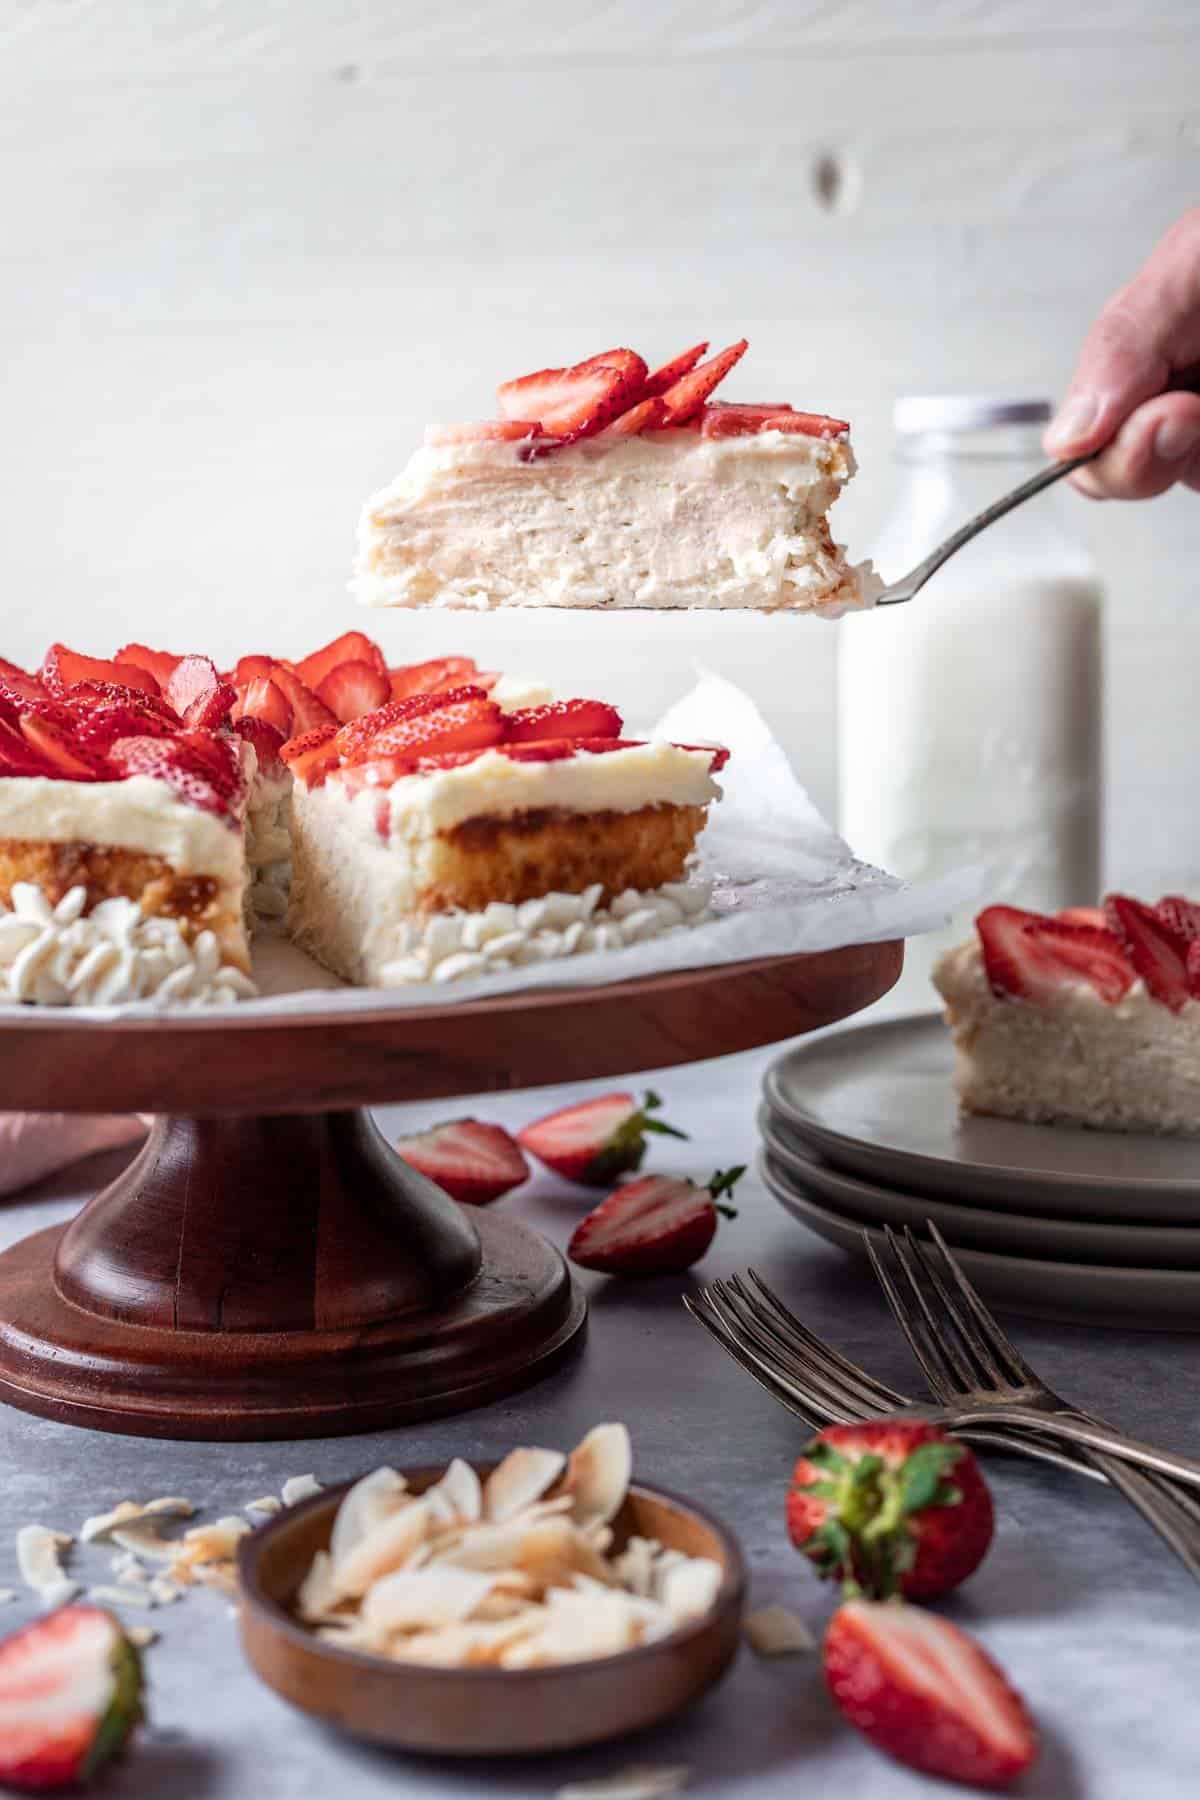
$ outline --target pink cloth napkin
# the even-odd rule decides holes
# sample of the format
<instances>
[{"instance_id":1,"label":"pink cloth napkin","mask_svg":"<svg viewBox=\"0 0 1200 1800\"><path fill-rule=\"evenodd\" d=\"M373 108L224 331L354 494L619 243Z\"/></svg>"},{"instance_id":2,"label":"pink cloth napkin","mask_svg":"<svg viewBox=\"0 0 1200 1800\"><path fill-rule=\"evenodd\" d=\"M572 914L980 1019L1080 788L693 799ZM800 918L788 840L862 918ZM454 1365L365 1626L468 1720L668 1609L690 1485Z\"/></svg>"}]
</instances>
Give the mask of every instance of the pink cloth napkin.
<instances>
[{"instance_id":1,"label":"pink cloth napkin","mask_svg":"<svg viewBox=\"0 0 1200 1800\"><path fill-rule=\"evenodd\" d=\"M0 1196L8 1196L51 1173L97 1151L133 1143L145 1136L146 1122L138 1115L92 1115L49 1113L0 1113Z\"/></svg>"}]
</instances>

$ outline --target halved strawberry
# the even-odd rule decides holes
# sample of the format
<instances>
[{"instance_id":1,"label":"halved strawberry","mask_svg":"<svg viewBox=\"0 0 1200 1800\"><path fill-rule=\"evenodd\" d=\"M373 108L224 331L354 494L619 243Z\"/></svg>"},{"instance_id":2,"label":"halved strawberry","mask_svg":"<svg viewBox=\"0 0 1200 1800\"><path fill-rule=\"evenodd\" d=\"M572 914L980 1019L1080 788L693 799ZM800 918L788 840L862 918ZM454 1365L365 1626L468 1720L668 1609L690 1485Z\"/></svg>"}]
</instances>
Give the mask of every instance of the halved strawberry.
<instances>
[{"instance_id":1,"label":"halved strawberry","mask_svg":"<svg viewBox=\"0 0 1200 1800\"><path fill-rule=\"evenodd\" d=\"M718 1215L736 1216L733 1209L719 1203L720 1195L731 1191L745 1170L741 1166L725 1172L717 1171L704 1187L685 1178L662 1175L643 1177L622 1185L582 1220L568 1243L567 1256L578 1265L613 1275L644 1276L680 1272L692 1266L708 1249L719 1225Z\"/></svg>"},{"instance_id":2,"label":"halved strawberry","mask_svg":"<svg viewBox=\"0 0 1200 1800\"><path fill-rule=\"evenodd\" d=\"M1062 922L1054 918L1006 906L992 906L980 914L976 922L988 978L994 993L1042 1004L1052 999L1064 986L1087 982L1109 1003L1119 1000L1132 984L1135 973L1119 939L1110 931Z\"/></svg>"},{"instance_id":3,"label":"halved strawberry","mask_svg":"<svg viewBox=\"0 0 1200 1800\"><path fill-rule=\"evenodd\" d=\"M104 1764L120 1752L142 1716L142 1678L139 1657L114 1614L90 1604L76 1602L36 1619L0 1641L0 1788L25 1792L46 1792L88 1784Z\"/></svg>"},{"instance_id":4,"label":"halved strawberry","mask_svg":"<svg viewBox=\"0 0 1200 1800\"><path fill-rule=\"evenodd\" d=\"M659 428L666 421L666 409L662 399L651 397L641 401L621 414L595 436L594 441L599 442L623 438Z\"/></svg>"},{"instance_id":5,"label":"halved strawberry","mask_svg":"<svg viewBox=\"0 0 1200 1800\"><path fill-rule=\"evenodd\" d=\"M505 735L507 741L517 743L556 738L616 738L620 736L623 722L615 708L600 701L583 699L570 699L536 707L519 709L508 714Z\"/></svg>"},{"instance_id":6,"label":"halved strawberry","mask_svg":"<svg viewBox=\"0 0 1200 1800\"><path fill-rule=\"evenodd\" d=\"M1022 1699L984 1649L946 1618L903 1602L853 1600L842 1605L829 1622L823 1648L825 1675L832 1698L847 1721L885 1753L928 1774L978 1787L1004 1788L1033 1764L1039 1749L1036 1731Z\"/></svg>"},{"instance_id":7,"label":"halved strawberry","mask_svg":"<svg viewBox=\"0 0 1200 1800\"><path fill-rule=\"evenodd\" d=\"M329 674L342 663L361 662L386 675L386 661L382 651L376 643L359 630L350 630L294 665L294 673L315 693Z\"/></svg>"},{"instance_id":8,"label":"halved strawberry","mask_svg":"<svg viewBox=\"0 0 1200 1800\"><path fill-rule=\"evenodd\" d=\"M505 418L496 420L433 423L426 426L424 437L425 445L433 447L460 443L496 440L503 441L516 441L542 435L541 422L525 419Z\"/></svg>"},{"instance_id":9,"label":"halved strawberry","mask_svg":"<svg viewBox=\"0 0 1200 1800\"><path fill-rule=\"evenodd\" d=\"M486 1205L527 1180L531 1171L517 1143L503 1127L466 1118L437 1125L424 1132L396 1140L396 1150L404 1161L434 1181L454 1199L467 1204Z\"/></svg>"},{"instance_id":10,"label":"halved strawberry","mask_svg":"<svg viewBox=\"0 0 1200 1800\"><path fill-rule=\"evenodd\" d=\"M1180 895L1170 895L1162 898L1155 909L1163 923L1189 944L1200 938L1200 905Z\"/></svg>"},{"instance_id":11,"label":"halved strawberry","mask_svg":"<svg viewBox=\"0 0 1200 1800\"><path fill-rule=\"evenodd\" d=\"M0 717L0 777L46 777L54 775L58 772L37 752L18 727L7 719Z\"/></svg>"},{"instance_id":12,"label":"halved strawberry","mask_svg":"<svg viewBox=\"0 0 1200 1800\"><path fill-rule=\"evenodd\" d=\"M160 690L165 691L167 682L182 656L153 649L137 643L132 643L124 646L116 652L114 660L118 665L132 664L148 671L154 676Z\"/></svg>"},{"instance_id":13,"label":"halved strawberry","mask_svg":"<svg viewBox=\"0 0 1200 1800\"><path fill-rule=\"evenodd\" d=\"M502 384L497 391L500 413L504 419L539 419L544 432L567 444L596 433L640 398L647 373L645 362L631 350L619 349L601 353L571 367L541 370Z\"/></svg>"},{"instance_id":14,"label":"halved strawberry","mask_svg":"<svg viewBox=\"0 0 1200 1800\"><path fill-rule=\"evenodd\" d=\"M1190 996L1187 969L1187 940L1163 920L1155 909L1127 896L1115 894L1106 897L1104 906L1109 922L1128 955L1129 960L1153 997L1174 1011L1180 1010Z\"/></svg>"},{"instance_id":15,"label":"halved strawberry","mask_svg":"<svg viewBox=\"0 0 1200 1800\"><path fill-rule=\"evenodd\" d=\"M160 694L160 684L149 670L131 662L120 663L87 656L56 643L48 649L39 673L45 686L53 696L61 698L78 682L96 682L140 690L155 696Z\"/></svg>"},{"instance_id":16,"label":"halved strawberry","mask_svg":"<svg viewBox=\"0 0 1200 1800\"><path fill-rule=\"evenodd\" d=\"M247 717L260 720L277 730L285 740L292 732L292 708L281 690L269 676L252 678L241 691L233 710L234 721Z\"/></svg>"},{"instance_id":17,"label":"halved strawberry","mask_svg":"<svg viewBox=\"0 0 1200 1800\"><path fill-rule=\"evenodd\" d=\"M298 675L282 663L277 662L273 667L271 679L282 692L292 711L292 729L294 733L304 733L326 725L335 726L338 722L331 710L315 695Z\"/></svg>"},{"instance_id":18,"label":"halved strawberry","mask_svg":"<svg viewBox=\"0 0 1200 1800\"><path fill-rule=\"evenodd\" d=\"M386 673L364 661L354 660L338 664L322 681L317 691L317 698L329 708L341 723L351 722L381 707L389 699L390 687Z\"/></svg>"},{"instance_id":19,"label":"halved strawberry","mask_svg":"<svg viewBox=\"0 0 1200 1800\"><path fill-rule=\"evenodd\" d=\"M112 773L104 756L80 744L73 730L66 729L54 719L26 711L20 717L21 734L39 757L49 764L56 776L79 781L95 781L111 779Z\"/></svg>"},{"instance_id":20,"label":"halved strawberry","mask_svg":"<svg viewBox=\"0 0 1200 1800\"><path fill-rule=\"evenodd\" d=\"M235 733L253 746L260 769L268 770L280 761L280 753L285 740L282 732L265 720L250 714L233 720L232 728Z\"/></svg>"},{"instance_id":21,"label":"halved strawberry","mask_svg":"<svg viewBox=\"0 0 1200 1800\"><path fill-rule=\"evenodd\" d=\"M666 411L666 424L670 426L678 425L696 416L709 396L744 354L749 342L743 338L684 375L665 390L661 395Z\"/></svg>"},{"instance_id":22,"label":"halved strawberry","mask_svg":"<svg viewBox=\"0 0 1200 1800\"><path fill-rule=\"evenodd\" d=\"M393 723L371 739L369 752L370 758L391 756L411 761L424 754L450 750L481 749L500 742L504 735L505 717L498 706L482 696L441 703L436 709Z\"/></svg>"},{"instance_id":23,"label":"halved strawberry","mask_svg":"<svg viewBox=\"0 0 1200 1800\"><path fill-rule=\"evenodd\" d=\"M388 672L392 700L403 700L418 695L431 693L445 685L447 681L465 682L473 679L476 668L474 659L467 657L443 657L417 664L391 668Z\"/></svg>"},{"instance_id":24,"label":"halved strawberry","mask_svg":"<svg viewBox=\"0 0 1200 1800\"><path fill-rule=\"evenodd\" d=\"M681 378L692 370L708 350L708 341L703 341L686 350L648 374L644 384L644 394L649 397L661 395Z\"/></svg>"},{"instance_id":25,"label":"halved strawberry","mask_svg":"<svg viewBox=\"0 0 1200 1800\"><path fill-rule=\"evenodd\" d=\"M654 1134L683 1139L688 1135L654 1117L662 1103L657 1094L649 1090L640 1104L632 1093L614 1092L554 1111L518 1132L518 1141L550 1169L567 1179L591 1186L608 1186L621 1175L639 1169L645 1156L647 1135Z\"/></svg>"},{"instance_id":26,"label":"halved strawberry","mask_svg":"<svg viewBox=\"0 0 1200 1800\"><path fill-rule=\"evenodd\" d=\"M339 761L334 728L330 726L321 726L290 739L281 746L280 756L295 777L309 787L320 786Z\"/></svg>"},{"instance_id":27,"label":"halved strawberry","mask_svg":"<svg viewBox=\"0 0 1200 1800\"><path fill-rule=\"evenodd\" d=\"M142 735L115 740L108 753L109 761L126 776L143 775L163 781L189 803L204 810L224 815L228 810L228 794L221 791L225 783L214 778L214 772L208 761L196 753L193 747L175 738L156 738Z\"/></svg>"},{"instance_id":28,"label":"halved strawberry","mask_svg":"<svg viewBox=\"0 0 1200 1800\"><path fill-rule=\"evenodd\" d=\"M234 685L241 688L256 680L269 678L276 662L272 657L260 654L251 654L239 658L233 673Z\"/></svg>"}]
</instances>

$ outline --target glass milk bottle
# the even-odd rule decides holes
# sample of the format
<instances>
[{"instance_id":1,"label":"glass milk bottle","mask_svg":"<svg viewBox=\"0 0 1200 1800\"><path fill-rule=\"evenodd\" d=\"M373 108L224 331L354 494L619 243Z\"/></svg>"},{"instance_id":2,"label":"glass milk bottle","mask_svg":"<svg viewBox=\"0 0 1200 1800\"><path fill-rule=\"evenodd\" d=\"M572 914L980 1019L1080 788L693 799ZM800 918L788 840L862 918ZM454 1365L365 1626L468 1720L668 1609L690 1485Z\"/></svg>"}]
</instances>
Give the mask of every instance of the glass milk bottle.
<instances>
[{"instance_id":1,"label":"glass milk bottle","mask_svg":"<svg viewBox=\"0 0 1200 1800\"><path fill-rule=\"evenodd\" d=\"M1009 514L956 555L912 602L845 620L839 630L840 828L858 855L908 879L929 878L973 864L984 868L984 898L1047 910L1096 902L1099 885L1101 714L1101 590L1089 556L1070 534L1070 496L1057 486ZM1038 437L1050 411L1047 402L966 397L909 397L896 402L895 423L905 484L873 554L884 581L906 573L965 520L1045 464ZM941 932L910 941L894 1004L917 1010L938 1004L928 972L944 948L968 935L974 906Z\"/></svg>"}]
</instances>

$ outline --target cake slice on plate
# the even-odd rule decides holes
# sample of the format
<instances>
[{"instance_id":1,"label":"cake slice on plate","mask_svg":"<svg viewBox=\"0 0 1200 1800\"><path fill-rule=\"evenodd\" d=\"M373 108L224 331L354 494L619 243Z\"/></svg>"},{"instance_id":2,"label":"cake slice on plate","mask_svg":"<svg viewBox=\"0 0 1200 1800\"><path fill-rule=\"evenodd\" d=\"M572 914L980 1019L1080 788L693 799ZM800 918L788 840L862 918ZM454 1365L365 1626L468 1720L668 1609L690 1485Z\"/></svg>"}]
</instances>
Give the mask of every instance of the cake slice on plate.
<instances>
[{"instance_id":1,"label":"cake slice on plate","mask_svg":"<svg viewBox=\"0 0 1200 1800\"><path fill-rule=\"evenodd\" d=\"M482 688L467 685L448 693L393 702L337 731L310 732L283 747L293 775L291 934L326 965L353 982L385 985L446 980L629 943L692 923L707 913L708 889L688 880L689 863L709 805L720 793L712 775L725 756L718 748L624 740L616 709L594 700L572 700L505 713Z\"/></svg>"},{"instance_id":2,"label":"cake slice on plate","mask_svg":"<svg viewBox=\"0 0 1200 1800\"><path fill-rule=\"evenodd\" d=\"M367 605L412 607L731 608L820 612L830 617L873 600L880 587L866 566L851 569L831 535L826 514L855 469L845 421L779 404L725 403L711 396L748 347L744 339L710 358L700 343L653 371L630 349L607 350L569 368L543 370L504 383L498 391L499 417L479 422L432 425L401 476L367 503L362 516L353 592Z\"/></svg>"},{"instance_id":3,"label":"cake slice on plate","mask_svg":"<svg viewBox=\"0 0 1200 1800\"><path fill-rule=\"evenodd\" d=\"M956 1047L956 1089L965 1111L1030 1121L1124 1131L1200 1134L1200 905L1172 895L1151 906L1123 895L1111 895L1101 908L1076 908L1049 917L1007 906L990 906L977 917L975 937L943 956L932 973Z\"/></svg>"}]
</instances>

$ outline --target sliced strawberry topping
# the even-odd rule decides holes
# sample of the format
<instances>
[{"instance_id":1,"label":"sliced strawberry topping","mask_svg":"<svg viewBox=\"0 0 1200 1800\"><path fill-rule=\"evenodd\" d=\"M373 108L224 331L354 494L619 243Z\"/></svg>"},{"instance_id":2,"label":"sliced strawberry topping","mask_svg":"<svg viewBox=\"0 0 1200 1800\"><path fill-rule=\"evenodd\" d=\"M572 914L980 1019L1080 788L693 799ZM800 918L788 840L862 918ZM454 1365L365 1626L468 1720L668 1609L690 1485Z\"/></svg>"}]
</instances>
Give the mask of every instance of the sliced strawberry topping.
<instances>
[{"instance_id":1,"label":"sliced strawberry topping","mask_svg":"<svg viewBox=\"0 0 1200 1800\"><path fill-rule=\"evenodd\" d=\"M399 1139L395 1146L402 1160L430 1178L460 1203L485 1205L529 1179L530 1169L517 1143L502 1126L467 1118L438 1125L423 1133Z\"/></svg>"},{"instance_id":2,"label":"sliced strawberry topping","mask_svg":"<svg viewBox=\"0 0 1200 1800\"><path fill-rule=\"evenodd\" d=\"M594 434L640 399L647 373L645 362L631 350L619 349L602 353L572 367L541 370L505 383L497 390L500 412L505 419L540 419L543 430L565 444Z\"/></svg>"},{"instance_id":3,"label":"sliced strawberry topping","mask_svg":"<svg viewBox=\"0 0 1200 1800\"><path fill-rule=\"evenodd\" d=\"M531 708L519 709L508 715L505 736L508 742L520 743L550 738L616 738L620 736L622 725L621 715L611 706L599 701L583 699L572 699Z\"/></svg>"},{"instance_id":4,"label":"sliced strawberry topping","mask_svg":"<svg viewBox=\"0 0 1200 1800\"><path fill-rule=\"evenodd\" d=\"M816 414L798 411L786 405L776 406L718 402L704 408L701 423L701 435L712 437L751 435L770 430L822 438L831 438L845 434L849 429L848 422Z\"/></svg>"},{"instance_id":5,"label":"sliced strawberry topping","mask_svg":"<svg viewBox=\"0 0 1200 1800\"><path fill-rule=\"evenodd\" d=\"M114 660L118 665L134 665L150 672L154 677L160 690L165 692L170 676L181 659L179 655L152 649L136 642L124 646L116 652Z\"/></svg>"},{"instance_id":6,"label":"sliced strawberry topping","mask_svg":"<svg viewBox=\"0 0 1200 1800\"><path fill-rule=\"evenodd\" d=\"M788 408L769 418L761 429L799 434L824 439L831 439L847 435L850 429L850 422L828 416Z\"/></svg>"},{"instance_id":7,"label":"sliced strawberry topping","mask_svg":"<svg viewBox=\"0 0 1200 1800\"><path fill-rule=\"evenodd\" d=\"M60 644L53 644L47 652L40 671L42 681L52 695L61 698L77 683L88 681L135 689L157 696L161 687L151 671L131 662L120 663L91 657L72 651Z\"/></svg>"},{"instance_id":8,"label":"sliced strawberry topping","mask_svg":"<svg viewBox=\"0 0 1200 1800\"><path fill-rule=\"evenodd\" d=\"M137 736L115 740L109 751L109 760L126 776L144 775L164 782L189 803L201 809L220 814L228 812L228 793L233 789L235 777L232 772L223 779L217 775L209 759L196 753L193 745L178 738L172 739ZM215 746L220 740L211 739Z\"/></svg>"},{"instance_id":9,"label":"sliced strawberry topping","mask_svg":"<svg viewBox=\"0 0 1200 1800\"><path fill-rule=\"evenodd\" d=\"M233 673L234 685L240 688L255 680L270 677L275 664L275 659L262 654L252 654L239 658Z\"/></svg>"},{"instance_id":10,"label":"sliced strawberry topping","mask_svg":"<svg viewBox=\"0 0 1200 1800\"><path fill-rule=\"evenodd\" d=\"M1194 998L1200 999L1200 940L1195 940L1188 944L1186 967L1190 995Z\"/></svg>"},{"instance_id":11,"label":"sliced strawberry topping","mask_svg":"<svg viewBox=\"0 0 1200 1800\"><path fill-rule=\"evenodd\" d=\"M117 738L143 735L159 737L172 736L178 731L178 722L166 718L149 704L139 704L143 697L130 692L128 699L110 698L89 706L72 724L75 741L83 748L103 755Z\"/></svg>"},{"instance_id":12,"label":"sliced strawberry topping","mask_svg":"<svg viewBox=\"0 0 1200 1800\"><path fill-rule=\"evenodd\" d=\"M314 693L332 671L340 665L349 662L365 663L382 674L386 674L386 660L378 645L361 631L353 630L343 634L324 647L310 654L294 666L294 672Z\"/></svg>"},{"instance_id":13,"label":"sliced strawberry topping","mask_svg":"<svg viewBox=\"0 0 1200 1800\"><path fill-rule=\"evenodd\" d=\"M444 657L417 664L392 668L388 672L392 700L404 700L416 695L429 694L444 686L449 681L460 683L473 680L476 668L474 659L467 657Z\"/></svg>"},{"instance_id":14,"label":"sliced strawberry topping","mask_svg":"<svg viewBox=\"0 0 1200 1800\"><path fill-rule=\"evenodd\" d=\"M318 699L329 708L341 723L351 722L383 706L390 694L390 684L386 673L365 661L355 660L339 663L322 681L317 692Z\"/></svg>"},{"instance_id":15,"label":"sliced strawberry topping","mask_svg":"<svg viewBox=\"0 0 1200 1800\"><path fill-rule=\"evenodd\" d=\"M0 775L28 777L34 776L45 777L60 773L39 754L17 725L9 722L6 718L0 717Z\"/></svg>"},{"instance_id":16,"label":"sliced strawberry topping","mask_svg":"<svg viewBox=\"0 0 1200 1800\"><path fill-rule=\"evenodd\" d=\"M16 665L0 658L0 698L18 711L28 704L41 702L51 699L49 691L42 681Z\"/></svg>"},{"instance_id":17,"label":"sliced strawberry topping","mask_svg":"<svg viewBox=\"0 0 1200 1800\"><path fill-rule=\"evenodd\" d=\"M1170 895L1160 900L1155 910L1164 924L1190 945L1200 937L1200 905L1182 896Z\"/></svg>"},{"instance_id":18,"label":"sliced strawberry topping","mask_svg":"<svg viewBox=\"0 0 1200 1800\"><path fill-rule=\"evenodd\" d=\"M323 726L335 726L338 722L331 710L316 696L296 673L282 663L275 663L271 678L283 694L292 711L292 730L294 734L305 733Z\"/></svg>"},{"instance_id":19,"label":"sliced strawberry topping","mask_svg":"<svg viewBox=\"0 0 1200 1800\"><path fill-rule=\"evenodd\" d=\"M696 416L709 396L740 359L748 347L747 340L743 339L719 353L683 376L663 392L662 397L666 410L666 423L672 426L680 424Z\"/></svg>"},{"instance_id":20,"label":"sliced strawberry topping","mask_svg":"<svg viewBox=\"0 0 1200 1800\"><path fill-rule=\"evenodd\" d=\"M433 447L465 442L488 441L516 441L541 435L543 427L539 421L511 418L495 420L450 422L428 424L425 430L425 444Z\"/></svg>"},{"instance_id":21,"label":"sliced strawberry topping","mask_svg":"<svg viewBox=\"0 0 1200 1800\"><path fill-rule=\"evenodd\" d=\"M1131 986L1135 975L1120 940L1110 931L1067 922L1006 906L992 906L980 914L976 922L989 981L995 993L1040 1004L1048 1002L1065 986L1087 982L1110 1004L1120 999Z\"/></svg>"},{"instance_id":22,"label":"sliced strawberry topping","mask_svg":"<svg viewBox=\"0 0 1200 1800\"><path fill-rule=\"evenodd\" d=\"M1111 925L1128 954L1129 960L1153 997L1177 1012L1189 998L1187 967L1187 940L1163 921L1155 909L1127 896L1115 894L1105 897L1105 910Z\"/></svg>"},{"instance_id":23,"label":"sliced strawberry topping","mask_svg":"<svg viewBox=\"0 0 1200 1800\"><path fill-rule=\"evenodd\" d=\"M376 735L371 741L370 755L414 761L423 754L454 750L481 749L500 742L504 734L505 718L497 705L482 696L443 703L434 710L397 722Z\"/></svg>"},{"instance_id":24,"label":"sliced strawberry topping","mask_svg":"<svg viewBox=\"0 0 1200 1800\"><path fill-rule=\"evenodd\" d=\"M353 764L364 758L372 741L379 733L396 724L437 710L444 705L463 700L486 698L484 691L471 685L448 689L445 693L415 693L406 698L390 701L379 709L345 725L337 734L337 747L344 763Z\"/></svg>"},{"instance_id":25,"label":"sliced strawberry topping","mask_svg":"<svg viewBox=\"0 0 1200 1800\"><path fill-rule=\"evenodd\" d=\"M731 753L727 747L719 745L689 744L680 743L673 747L683 750L708 753L711 757L710 771L715 774L725 767L729 760Z\"/></svg>"},{"instance_id":26,"label":"sliced strawberry topping","mask_svg":"<svg viewBox=\"0 0 1200 1800\"><path fill-rule=\"evenodd\" d=\"M1110 927L1107 915L1102 907L1087 907L1081 906L1062 909L1054 916L1063 923L1088 926L1107 931Z\"/></svg>"},{"instance_id":27,"label":"sliced strawberry topping","mask_svg":"<svg viewBox=\"0 0 1200 1800\"><path fill-rule=\"evenodd\" d=\"M112 772L103 755L79 744L73 732L50 718L27 712L20 717L20 732L36 753L52 768L55 775L73 780L92 781L111 779Z\"/></svg>"},{"instance_id":28,"label":"sliced strawberry topping","mask_svg":"<svg viewBox=\"0 0 1200 1800\"><path fill-rule=\"evenodd\" d=\"M497 751L513 760L534 763L570 759L576 754L579 747L576 741L565 738L552 738L543 740L520 743L501 743L494 747Z\"/></svg>"},{"instance_id":29,"label":"sliced strawberry topping","mask_svg":"<svg viewBox=\"0 0 1200 1800\"><path fill-rule=\"evenodd\" d=\"M333 727L321 726L291 739L282 746L280 753L282 759L290 769L294 777L310 788L322 785L327 776L338 764L338 755Z\"/></svg>"},{"instance_id":30,"label":"sliced strawberry topping","mask_svg":"<svg viewBox=\"0 0 1200 1800\"><path fill-rule=\"evenodd\" d=\"M283 733L265 720L251 715L247 715L234 720L232 728L235 733L253 746L260 769L270 769L280 761L280 752L285 741Z\"/></svg>"},{"instance_id":31,"label":"sliced strawberry topping","mask_svg":"<svg viewBox=\"0 0 1200 1800\"><path fill-rule=\"evenodd\" d=\"M292 708L279 687L268 677L258 677L251 680L241 692L233 714L235 720L248 717L260 720L277 730L284 739L292 734Z\"/></svg>"},{"instance_id":32,"label":"sliced strawberry topping","mask_svg":"<svg viewBox=\"0 0 1200 1800\"><path fill-rule=\"evenodd\" d=\"M704 341L695 345L659 367L647 376L643 390L646 396L659 396L692 370L708 350L708 342Z\"/></svg>"},{"instance_id":33,"label":"sliced strawberry topping","mask_svg":"<svg viewBox=\"0 0 1200 1800\"><path fill-rule=\"evenodd\" d=\"M165 698L181 719L191 702L216 690L222 685L220 676L213 662L205 656L188 655L181 658L172 672L165 691Z\"/></svg>"},{"instance_id":34,"label":"sliced strawberry topping","mask_svg":"<svg viewBox=\"0 0 1200 1800\"><path fill-rule=\"evenodd\" d=\"M666 422L666 409L662 399L651 397L640 402L621 414L594 437L597 443L623 438L658 428Z\"/></svg>"}]
</instances>

